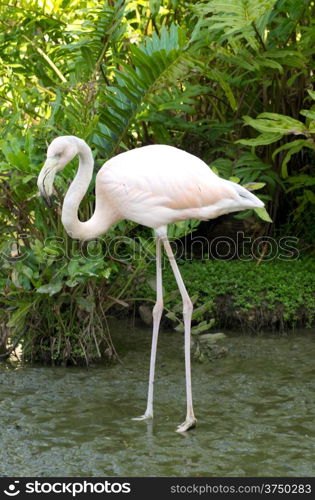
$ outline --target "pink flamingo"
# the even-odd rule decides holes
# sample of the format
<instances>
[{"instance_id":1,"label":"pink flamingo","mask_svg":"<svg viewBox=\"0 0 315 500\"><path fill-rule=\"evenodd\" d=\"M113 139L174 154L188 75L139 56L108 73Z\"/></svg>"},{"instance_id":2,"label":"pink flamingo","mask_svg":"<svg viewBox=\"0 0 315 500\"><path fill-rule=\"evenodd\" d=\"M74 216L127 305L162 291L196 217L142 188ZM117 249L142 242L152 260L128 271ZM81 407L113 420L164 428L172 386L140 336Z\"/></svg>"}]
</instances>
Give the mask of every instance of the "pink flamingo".
<instances>
[{"instance_id":1,"label":"pink flamingo","mask_svg":"<svg viewBox=\"0 0 315 500\"><path fill-rule=\"evenodd\" d=\"M134 420L151 419L153 416L153 392L157 343L159 328L163 307L161 255L162 243L173 271L183 302L187 411L185 421L177 428L177 432L184 432L196 425L192 398L190 353L191 319L193 307L179 270L167 236L167 224L192 218L204 220L215 218L223 214L252 208L263 207L264 203L249 191L237 184L219 177L201 160L195 156L184 151L168 145L149 145L118 154L103 165L96 177L95 212L88 221L83 222L78 219L78 209L91 181L94 163L91 150L85 141L74 136L62 136L53 140L47 151L47 159L38 177L38 188L48 202L53 190L53 182L56 173L61 170L78 154L80 167L65 196L62 209L62 223L70 237L82 240L89 240L105 233L111 225L122 219L128 219L154 229L156 236L156 303L153 309L153 329L147 406L144 415Z\"/></svg>"}]
</instances>

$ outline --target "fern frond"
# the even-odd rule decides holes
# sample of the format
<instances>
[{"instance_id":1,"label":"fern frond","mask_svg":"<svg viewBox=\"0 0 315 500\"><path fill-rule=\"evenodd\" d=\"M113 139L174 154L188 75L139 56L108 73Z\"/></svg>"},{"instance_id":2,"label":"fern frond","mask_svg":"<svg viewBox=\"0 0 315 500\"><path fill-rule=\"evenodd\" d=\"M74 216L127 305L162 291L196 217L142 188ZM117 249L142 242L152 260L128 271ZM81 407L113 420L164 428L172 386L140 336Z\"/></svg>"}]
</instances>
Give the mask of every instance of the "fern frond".
<instances>
[{"instance_id":1,"label":"fern frond","mask_svg":"<svg viewBox=\"0 0 315 500\"><path fill-rule=\"evenodd\" d=\"M99 130L94 137L94 141L103 151L104 155L109 156L113 155L120 147L124 147L126 138L131 125L138 116L149 106L154 112L161 104L161 99L167 95L164 91L170 86L174 87L179 80L186 79L189 72L197 67L193 54L193 49L189 44L183 31L177 26L173 24L169 29L163 27L159 36L155 34L150 38L148 36L140 46L132 46L130 50L130 59L128 63L115 59L117 68L114 72L116 81L116 85L104 88L102 98L104 105L101 115ZM160 95L160 103L156 97Z\"/></svg>"},{"instance_id":2,"label":"fern frond","mask_svg":"<svg viewBox=\"0 0 315 500\"><path fill-rule=\"evenodd\" d=\"M107 1L102 6L89 9L86 21L81 24L72 24L68 25L65 31L75 37L74 41L63 45L56 50L56 57L62 57L65 52L72 52L72 63L69 69L71 71L75 70L78 74L77 75L76 81L85 81L89 79L93 73L96 74L99 70L106 54L107 65L112 63L112 56L114 44L121 44L127 24L123 22L125 11L125 4L124 0L118 0L113 7L109 6Z\"/></svg>"},{"instance_id":3,"label":"fern frond","mask_svg":"<svg viewBox=\"0 0 315 500\"><path fill-rule=\"evenodd\" d=\"M220 39L222 43L227 40L231 43L240 39L245 39L247 43L254 51L258 50L260 43L263 43L263 34L275 4L277 0L211 0L209 1L200 3L195 6L195 12L204 18L204 27L206 27L212 32L215 39Z\"/></svg>"}]
</instances>

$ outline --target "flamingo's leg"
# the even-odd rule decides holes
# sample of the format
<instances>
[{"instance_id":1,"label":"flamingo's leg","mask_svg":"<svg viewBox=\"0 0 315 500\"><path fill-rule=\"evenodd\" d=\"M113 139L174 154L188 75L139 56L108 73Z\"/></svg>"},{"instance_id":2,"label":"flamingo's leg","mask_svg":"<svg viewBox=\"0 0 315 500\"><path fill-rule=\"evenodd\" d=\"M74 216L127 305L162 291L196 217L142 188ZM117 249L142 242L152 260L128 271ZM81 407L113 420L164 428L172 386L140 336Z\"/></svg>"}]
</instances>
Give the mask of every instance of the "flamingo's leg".
<instances>
[{"instance_id":1,"label":"flamingo's leg","mask_svg":"<svg viewBox=\"0 0 315 500\"><path fill-rule=\"evenodd\" d=\"M161 239L157 234L156 239L156 302L153 311L153 328L151 352L149 382L148 390L147 407L145 413L140 417L135 418L132 420L141 420L153 418L153 396L154 386L155 368L157 344L158 339L159 327L163 309L163 299L162 276L161 247Z\"/></svg>"},{"instance_id":2,"label":"flamingo's leg","mask_svg":"<svg viewBox=\"0 0 315 500\"><path fill-rule=\"evenodd\" d=\"M185 362L186 384L187 408L186 420L177 428L177 432L184 432L191 428L195 427L197 421L194 415L192 397L191 374L191 354L190 350L191 336L191 321L193 306L188 294L174 256L171 246L167 237L167 232L165 231L163 236L161 236L165 250L171 265L183 302L183 311L185 335Z\"/></svg>"}]
</instances>

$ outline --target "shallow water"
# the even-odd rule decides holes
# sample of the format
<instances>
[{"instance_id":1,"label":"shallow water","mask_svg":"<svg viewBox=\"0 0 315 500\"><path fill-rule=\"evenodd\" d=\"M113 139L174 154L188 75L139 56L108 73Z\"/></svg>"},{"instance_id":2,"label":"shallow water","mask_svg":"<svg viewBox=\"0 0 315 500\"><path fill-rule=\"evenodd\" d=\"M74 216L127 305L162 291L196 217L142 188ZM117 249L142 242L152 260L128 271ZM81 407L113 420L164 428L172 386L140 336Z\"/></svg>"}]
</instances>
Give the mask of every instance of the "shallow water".
<instances>
[{"instance_id":1,"label":"shallow water","mask_svg":"<svg viewBox=\"0 0 315 500\"><path fill-rule=\"evenodd\" d=\"M112 328L112 333L123 362L108 367L82 368L12 367L0 364L0 476L276 476L314 476L315 436L314 365L315 343L314 331L296 333L292 336L274 336L252 337L232 334L222 342L229 350L227 357L203 364L193 363L193 386L195 410L199 426L183 436L173 431L185 418L185 397L183 351L183 338L181 334L161 332L159 343L155 392L155 416L154 423L132 421L130 417L139 416L145 409L151 334L148 329L132 330L129 326L121 324Z\"/></svg>"}]
</instances>

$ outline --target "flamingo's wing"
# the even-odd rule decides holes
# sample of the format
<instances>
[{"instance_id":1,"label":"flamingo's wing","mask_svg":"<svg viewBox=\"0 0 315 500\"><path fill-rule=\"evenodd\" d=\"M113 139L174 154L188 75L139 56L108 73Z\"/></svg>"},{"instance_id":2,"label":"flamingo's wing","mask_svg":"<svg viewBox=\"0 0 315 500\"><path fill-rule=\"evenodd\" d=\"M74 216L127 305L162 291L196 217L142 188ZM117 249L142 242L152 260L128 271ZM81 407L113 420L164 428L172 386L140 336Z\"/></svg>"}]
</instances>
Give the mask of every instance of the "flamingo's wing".
<instances>
[{"instance_id":1,"label":"flamingo's wing","mask_svg":"<svg viewBox=\"0 0 315 500\"><path fill-rule=\"evenodd\" d=\"M216 204L220 199L235 198L235 191L212 172L206 164L196 157L183 151L167 146L158 145L141 148L124 153L115 157L105 164L98 174L97 182L112 200L120 206L126 218L126 212L136 206L143 211L152 209L158 206L176 210L184 210L201 208Z\"/></svg>"}]
</instances>

